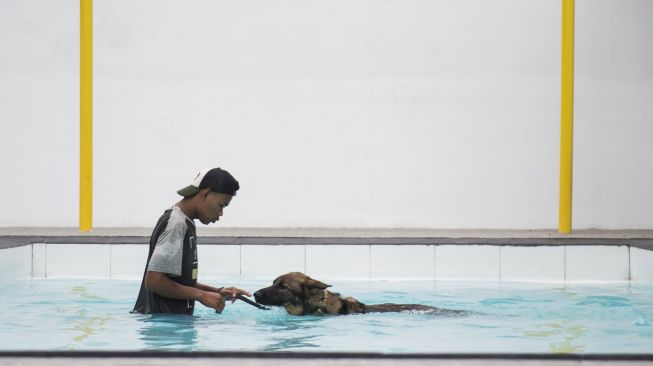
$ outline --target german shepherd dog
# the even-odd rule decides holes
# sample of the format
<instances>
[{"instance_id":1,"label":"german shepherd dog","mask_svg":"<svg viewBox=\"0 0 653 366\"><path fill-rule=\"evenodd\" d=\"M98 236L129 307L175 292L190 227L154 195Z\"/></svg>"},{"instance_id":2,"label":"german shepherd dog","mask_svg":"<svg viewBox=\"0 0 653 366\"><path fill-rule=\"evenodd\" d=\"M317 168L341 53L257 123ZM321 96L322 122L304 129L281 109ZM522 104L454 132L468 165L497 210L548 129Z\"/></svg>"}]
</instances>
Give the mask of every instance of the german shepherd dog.
<instances>
[{"instance_id":1,"label":"german shepherd dog","mask_svg":"<svg viewBox=\"0 0 653 366\"><path fill-rule=\"evenodd\" d=\"M462 316L469 313L465 311L444 309L426 305L414 304L396 304L388 303L373 305L367 305L351 297L344 297L339 294L326 290L330 286L299 272L290 272L276 278L271 286L260 289L253 294L257 302L264 305L285 307L288 313L294 315L317 315L326 314L337 315L363 313L417 311L432 314L451 316Z\"/></svg>"}]
</instances>

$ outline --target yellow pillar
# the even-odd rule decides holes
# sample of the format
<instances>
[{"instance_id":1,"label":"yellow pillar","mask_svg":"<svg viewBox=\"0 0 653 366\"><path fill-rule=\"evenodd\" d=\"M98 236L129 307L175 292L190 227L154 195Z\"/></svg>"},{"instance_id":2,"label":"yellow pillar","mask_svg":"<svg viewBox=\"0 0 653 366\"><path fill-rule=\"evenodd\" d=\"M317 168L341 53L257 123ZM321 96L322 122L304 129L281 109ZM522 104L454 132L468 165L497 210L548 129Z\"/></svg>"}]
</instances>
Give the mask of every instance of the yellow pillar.
<instances>
[{"instance_id":1,"label":"yellow pillar","mask_svg":"<svg viewBox=\"0 0 653 366\"><path fill-rule=\"evenodd\" d=\"M80 189L80 193L79 200L80 204L79 215L79 230L83 232L91 231L92 227L92 101L92 78L93 74L92 67L93 35L93 0L80 0Z\"/></svg>"},{"instance_id":2,"label":"yellow pillar","mask_svg":"<svg viewBox=\"0 0 653 366\"><path fill-rule=\"evenodd\" d=\"M574 0L562 0L562 56L561 79L561 130L560 163L559 233L569 234L572 230L572 199L573 155L573 119L574 97L574 20L575 4Z\"/></svg>"}]
</instances>

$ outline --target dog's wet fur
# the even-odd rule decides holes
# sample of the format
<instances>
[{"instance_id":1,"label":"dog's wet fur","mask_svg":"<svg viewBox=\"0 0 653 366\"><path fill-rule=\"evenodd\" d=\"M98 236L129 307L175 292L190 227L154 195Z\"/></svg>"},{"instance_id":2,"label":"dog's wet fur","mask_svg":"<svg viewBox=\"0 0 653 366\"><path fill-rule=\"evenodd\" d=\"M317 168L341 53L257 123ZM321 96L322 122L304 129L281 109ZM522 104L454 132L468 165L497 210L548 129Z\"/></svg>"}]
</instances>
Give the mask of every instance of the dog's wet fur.
<instances>
[{"instance_id":1,"label":"dog's wet fur","mask_svg":"<svg viewBox=\"0 0 653 366\"><path fill-rule=\"evenodd\" d=\"M336 315L366 313L416 311L423 313L451 316L460 316L467 315L467 311L445 309L421 304L398 304L388 303L371 305L365 304L351 297L344 297L337 293L326 290L330 286L299 272L290 272L276 278L271 286L260 289L253 294L258 303L271 306L283 306L290 315L318 315L327 314Z\"/></svg>"}]
</instances>

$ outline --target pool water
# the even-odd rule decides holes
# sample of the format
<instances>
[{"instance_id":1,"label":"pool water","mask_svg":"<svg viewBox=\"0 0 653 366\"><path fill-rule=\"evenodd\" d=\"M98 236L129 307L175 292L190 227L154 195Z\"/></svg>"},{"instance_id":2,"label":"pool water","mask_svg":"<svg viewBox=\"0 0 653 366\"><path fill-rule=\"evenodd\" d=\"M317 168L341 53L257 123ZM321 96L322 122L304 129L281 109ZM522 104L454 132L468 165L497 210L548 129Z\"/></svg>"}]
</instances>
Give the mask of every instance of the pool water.
<instances>
[{"instance_id":1,"label":"pool water","mask_svg":"<svg viewBox=\"0 0 653 366\"><path fill-rule=\"evenodd\" d=\"M650 353L653 349L653 286L638 286L629 284L546 286L529 284L392 281L332 281L333 290L367 303L418 303L454 309L471 310L474 315L452 318L420 313L385 313L338 316L290 316L280 307L269 311L260 310L242 302L228 304L221 316L198 303L193 316L130 314L141 282L130 280L78 280L32 279L0 284L0 351L17 350L142 350L181 351L237 351L431 353ZM224 279L207 283L233 285L253 291L268 285L268 281Z\"/></svg>"}]
</instances>

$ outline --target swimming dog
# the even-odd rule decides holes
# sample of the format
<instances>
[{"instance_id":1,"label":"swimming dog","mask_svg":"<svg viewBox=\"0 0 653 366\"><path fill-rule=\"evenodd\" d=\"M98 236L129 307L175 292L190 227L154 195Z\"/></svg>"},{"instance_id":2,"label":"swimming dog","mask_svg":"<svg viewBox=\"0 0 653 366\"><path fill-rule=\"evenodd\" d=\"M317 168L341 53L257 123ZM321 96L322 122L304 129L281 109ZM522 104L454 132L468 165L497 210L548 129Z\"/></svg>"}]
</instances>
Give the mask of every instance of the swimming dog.
<instances>
[{"instance_id":1,"label":"swimming dog","mask_svg":"<svg viewBox=\"0 0 653 366\"><path fill-rule=\"evenodd\" d=\"M283 306L290 315L315 315L326 314L337 315L363 313L415 311L432 314L451 316L458 316L467 315L466 311L444 309L426 305L416 304L397 304L389 303L370 305L365 304L351 297L344 297L337 293L326 290L331 286L299 272L290 272L276 278L271 286L260 289L254 293L255 300L262 305Z\"/></svg>"}]
</instances>

